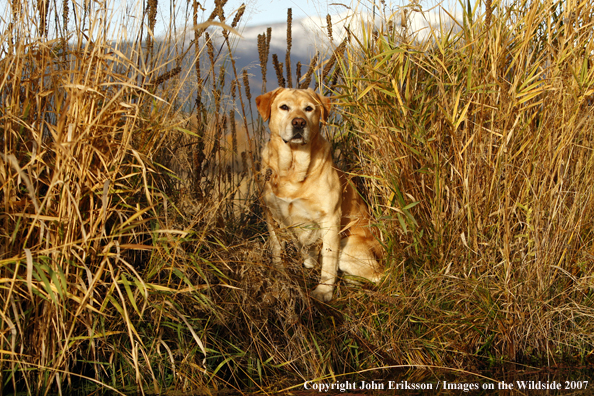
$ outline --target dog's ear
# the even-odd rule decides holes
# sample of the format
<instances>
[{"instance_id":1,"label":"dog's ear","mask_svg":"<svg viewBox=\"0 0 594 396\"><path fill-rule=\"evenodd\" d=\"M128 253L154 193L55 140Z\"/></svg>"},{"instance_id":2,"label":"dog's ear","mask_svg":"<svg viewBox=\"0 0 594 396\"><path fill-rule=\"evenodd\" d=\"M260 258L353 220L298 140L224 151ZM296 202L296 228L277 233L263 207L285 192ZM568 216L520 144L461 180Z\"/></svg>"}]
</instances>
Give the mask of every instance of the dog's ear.
<instances>
[{"instance_id":1,"label":"dog's ear","mask_svg":"<svg viewBox=\"0 0 594 396\"><path fill-rule=\"evenodd\" d=\"M325 123L328 119L330 114L331 106L331 98L329 97L323 96L319 94L314 92L310 87L309 89L310 93L314 96L322 107L321 110L321 120Z\"/></svg>"},{"instance_id":2,"label":"dog's ear","mask_svg":"<svg viewBox=\"0 0 594 396\"><path fill-rule=\"evenodd\" d=\"M324 123L328 120L330 114L331 106L331 98L329 97L318 95L319 98L322 104L322 119Z\"/></svg>"},{"instance_id":3,"label":"dog's ear","mask_svg":"<svg viewBox=\"0 0 594 396\"><path fill-rule=\"evenodd\" d=\"M276 89L260 96L256 97L256 103L258 111L261 116L265 122L268 121L271 115L271 106L274 99L282 89L280 87Z\"/></svg>"}]
</instances>

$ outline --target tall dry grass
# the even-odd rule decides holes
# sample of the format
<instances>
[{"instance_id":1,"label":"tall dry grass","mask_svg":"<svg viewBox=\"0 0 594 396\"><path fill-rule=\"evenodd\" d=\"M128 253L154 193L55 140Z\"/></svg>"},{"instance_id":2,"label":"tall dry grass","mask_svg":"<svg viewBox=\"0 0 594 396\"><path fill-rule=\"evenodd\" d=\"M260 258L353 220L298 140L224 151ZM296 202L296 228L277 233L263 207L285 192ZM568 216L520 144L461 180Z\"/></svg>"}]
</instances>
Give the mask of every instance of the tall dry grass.
<instances>
[{"instance_id":1,"label":"tall dry grass","mask_svg":"<svg viewBox=\"0 0 594 396\"><path fill-rule=\"evenodd\" d=\"M215 142L213 132L236 131L235 113L221 106L222 94L231 88L225 85L218 56L211 56L207 77L201 76L197 59L189 55L206 53L211 46L206 29L209 24L225 22L224 2L217 2L215 11L204 17L205 23L183 28L196 31L190 48L184 40L187 32L171 32L164 38L155 37L157 1L147 2L143 22L132 29L119 28L112 10L119 5L93 2L56 4L13 1L10 6L1 49L0 114L1 135L0 178L2 206L0 232L0 276L2 280L0 320L0 377L4 391L61 392L86 384L123 390L131 388L159 391L172 387L198 389L217 376L204 360L209 354L205 333L215 306L208 294L214 284L230 288L227 276L199 252L217 241L216 232L205 232L236 205L230 199L212 207L212 198L235 194L229 188L247 177L245 173L203 165L202 161L216 162L230 144ZM210 91L214 97L199 97L190 107L199 118L198 124L186 108L198 88ZM240 75L235 72L234 91L225 95L238 97ZM134 25L133 11L125 16L128 28ZM192 165L182 170L184 153ZM245 7L236 11L236 26ZM194 3L197 18L202 14ZM244 165L250 159L244 151Z\"/></svg>"},{"instance_id":2,"label":"tall dry grass","mask_svg":"<svg viewBox=\"0 0 594 396\"><path fill-rule=\"evenodd\" d=\"M325 29L335 47L325 56L318 52L308 65L291 65L291 12L287 32L266 31L258 39L264 90L272 84L265 76L270 61L279 85L309 87L336 95L337 113L327 132L337 146L337 161L345 170L360 173L359 187L375 213L388 256L385 280L376 287L339 284L332 304L320 304L308 298L317 276L302 268L295 250L288 244L282 271L271 265L255 182L258 177L258 152L267 136L263 123L253 118L249 71L237 70L233 56L234 34L216 32L207 24L222 23L238 29L245 7L229 15L225 1L217 1L213 10L204 11L200 3L142 4L140 23L118 31L108 4L67 2L61 3L13 1L4 31L0 57L0 123L2 130L0 158L0 284L0 368L3 392L58 393L98 388L146 392L186 391L211 392L225 388L271 392L317 378L362 377L361 371L393 365L429 365L469 368L510 361L553 365L560 362L592 360L592 197L593 137L592 6L586 2L489 4L484 14L469 3L457 29L436 28L430 41L415 40L408 19L417 6L386 15L382 27L352 25L344 39L328 17ZM159 7L170 6L187 25L168 24L165 37L156 37ZM270 54L270 34L287 34L286 54ZM121 41L110 41L116 31Z\"/></svg>"},{"instance_id":3,"label":"tall dry grass","mask_svg":"<svg viewBox=\"0 0 594 396\"><path fill-rule=\"evenodd\" d=\"M384 231L386 248L394 255L387 278L379 290L395 306L382 315L370 313L364 323L375 328L378 321L391 330L376 341L390 348L399 363L465 365L470 357L484 358L488 361L557 362L561 360L590 358L594 340L592 335L594 248L594 199L592 187L594 183L594 45L592 39L594 8L590 2L492 1L483 15L477 4L464 3L464 17L449 29L445 23L432 29L429 40L418 40L410 30L406 12L385 16L384 24L377 30L368 25L342 60L342 83L337 92L344 112L343 145L359 148L352 163L366 176L365 185Z\"/></svg>"}]
</instances>

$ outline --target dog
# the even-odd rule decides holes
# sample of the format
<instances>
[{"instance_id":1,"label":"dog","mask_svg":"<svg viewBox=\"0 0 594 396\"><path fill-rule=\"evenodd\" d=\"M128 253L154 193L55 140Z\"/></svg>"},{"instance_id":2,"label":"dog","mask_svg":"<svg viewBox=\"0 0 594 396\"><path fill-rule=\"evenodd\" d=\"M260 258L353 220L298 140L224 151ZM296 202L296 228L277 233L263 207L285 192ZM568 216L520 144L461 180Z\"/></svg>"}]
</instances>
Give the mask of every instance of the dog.
<instances>
[{"instance_id":1,"label":"dog","mask_svg":"<svg viewBox=\"0 0 594 396\"><path fill-rule=\"evenodd\" d=\"M321 256L321 275L319 283L311 294L315 299L326 302L332 299L338 269L349 275L377 282L381 276L380 263L383 250L374 234L368 209L349 178L333 164L331 144L320 134L320 124L327 121L331 107L330 98L319 95L312 90L278 88L256 98L257 109L264 121L269 121L270 139L262 152L261 169L265 175L262 191L268 229L272 246L273 261L278 266L281 261L281 245L275 230L275 221L280 228L289 230L292 237L302 254L305 268L311 268L317 263L319 242L322 241Z\"/></svg>"}]
</instances>

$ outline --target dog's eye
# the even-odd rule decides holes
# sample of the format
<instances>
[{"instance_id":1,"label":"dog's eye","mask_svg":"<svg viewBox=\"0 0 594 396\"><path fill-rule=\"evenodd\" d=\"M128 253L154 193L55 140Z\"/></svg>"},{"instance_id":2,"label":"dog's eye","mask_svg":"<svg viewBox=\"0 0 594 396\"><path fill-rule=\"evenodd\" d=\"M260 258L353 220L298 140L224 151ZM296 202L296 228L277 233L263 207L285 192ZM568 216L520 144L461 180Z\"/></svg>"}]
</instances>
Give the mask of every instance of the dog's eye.
<instances>
[{"instance_id":1,"label":"dog's eye","mask_svg":"<svg viewBox=\"0 0 594 396\"><path fill-rule=\"evenodd\" d=\"M310 112L314 110L313 109L311 106L307 106L305 109L306 112Z\"/></svg>"},{"instance_id":2,"label":"dog's eye","mask_svg":"<svg viewBox=\"0 0 594 396\"><path fill-rule=\"evenodd\" d=\"M290 110L289 109L289 107L285 104L284 104L280 106L280 109L286 111Z\"/></svg>"}]
</instances>

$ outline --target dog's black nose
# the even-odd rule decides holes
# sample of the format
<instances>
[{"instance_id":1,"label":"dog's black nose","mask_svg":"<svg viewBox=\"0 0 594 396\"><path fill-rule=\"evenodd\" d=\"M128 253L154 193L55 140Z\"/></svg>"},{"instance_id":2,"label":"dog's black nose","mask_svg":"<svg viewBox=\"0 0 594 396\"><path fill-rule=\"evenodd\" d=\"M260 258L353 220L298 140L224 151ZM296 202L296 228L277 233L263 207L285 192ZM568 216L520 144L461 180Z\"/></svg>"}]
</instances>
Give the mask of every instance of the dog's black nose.
<instances>
[{"instance_id":1,"label":"dog's black nose","mask_svg":"<svg viewBox=\"0 0 594 396\"><path fill-rule=\"evenodd\" d=\"M303 129L307 124L306 120L302 118L296 118L292 120L292 125L294 128Z\"/></svg>"}]
</instances>

